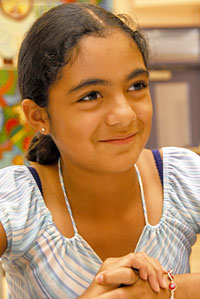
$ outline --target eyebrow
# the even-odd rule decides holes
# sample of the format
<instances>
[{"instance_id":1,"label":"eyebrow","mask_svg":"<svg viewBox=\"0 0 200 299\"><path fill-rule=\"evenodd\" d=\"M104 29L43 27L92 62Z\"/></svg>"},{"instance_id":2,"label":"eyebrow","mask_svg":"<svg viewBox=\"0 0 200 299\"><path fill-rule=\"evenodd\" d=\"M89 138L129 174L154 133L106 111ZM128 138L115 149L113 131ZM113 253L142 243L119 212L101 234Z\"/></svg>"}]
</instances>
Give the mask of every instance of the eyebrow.
<instances>
[{"instance_id":1,"label":"eyebrow","mask_svg":"<svg viewBox=\"0 0 200 299\"><path fill-rule=\"evenodd\" d=\"M149 72L145 69L135 69L134 71L130 73L127 77L127 80L130 80L141 75L146 75L144 76L149 77Z\"/></svg>"},{"instance_id":2,"label":"eyebrow","mask_svg":"<svg viewBox=\"0 0 200 299\"><path fill-rule=\"evenodd\" d=\"M95 79L90 79L82 81L76 86L70 89L69 92L70 93L71 93L78 90L83 88L83 87L95 85L107 85L110 83L106 80L98 79L93 78Z\"/></svg>"},{"instance_id":3,"label":"eyebrow","mask_svg":"<svg viewBox=\"0 0 200 299\"><path fill-rule=\"evenodd\" d=\"M71 88L68 93L70 93L69 94L81 89L88 86L99 85L109 85L111 81L94 78L91 78L93 79L84 80L79 83L79 84L74 87ZM144 76L149 77L149 73L146 69L140 68L142 69L136 69L127 76L126 79L127 80L129 81L130 80L141 75L146 75Z\"/></svg>"}]
</instances>

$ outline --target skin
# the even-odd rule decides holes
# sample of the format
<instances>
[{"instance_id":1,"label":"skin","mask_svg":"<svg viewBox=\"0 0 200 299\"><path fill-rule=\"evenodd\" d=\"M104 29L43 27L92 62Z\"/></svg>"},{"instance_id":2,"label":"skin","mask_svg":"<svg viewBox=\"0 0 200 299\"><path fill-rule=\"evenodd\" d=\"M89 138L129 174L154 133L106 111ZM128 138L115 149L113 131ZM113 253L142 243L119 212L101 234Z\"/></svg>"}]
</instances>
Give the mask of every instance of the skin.
<instances>
[{"instance_id":1,"label":"skin","mask_svg":"<svg viewBox=\"0 0 200 299\"><path fill-rule=\"evenodd\" d=\"M80 235L86 240L103 262L101 269L88 289L80 298L104 299L110 298L169 298L170 294L166 287L167 277L163 278L164 270L157 261L143 254L129 254L134 251L145 224L138 180L134 164L137 164L141 174L143 185L149 223L153 225L158 223L162 213L163 191L151 151L143 149L150 135L152 115L152 107L148 84L148 73L144 64L142 56L136 44L125 34L116 30L104 37L87 36L79 42L78 51L74 51L71 63L63 68L60 79L53 83L49 91L49 103L46 109L39 107L31 100L25 99L22 104L25 115L31 126L43 134L50 134L54 140L61 154L61 164L65 186L76 224ZM57 227L64 236L72 237L74 233L70 218L59 181L57 165L44 166L34 163L42 182L45 203L50 211ZM4 252L6 245L6 239L5 232L0 224L0 235L3 242L0 246L0 255ZM132 266L140 269L138 274L133 271ZM129 286L119 288L121 284ZM48 184L51 180L55 184ZM41 128L46 128L44 133Z\"/></svg>"}]
</instances>

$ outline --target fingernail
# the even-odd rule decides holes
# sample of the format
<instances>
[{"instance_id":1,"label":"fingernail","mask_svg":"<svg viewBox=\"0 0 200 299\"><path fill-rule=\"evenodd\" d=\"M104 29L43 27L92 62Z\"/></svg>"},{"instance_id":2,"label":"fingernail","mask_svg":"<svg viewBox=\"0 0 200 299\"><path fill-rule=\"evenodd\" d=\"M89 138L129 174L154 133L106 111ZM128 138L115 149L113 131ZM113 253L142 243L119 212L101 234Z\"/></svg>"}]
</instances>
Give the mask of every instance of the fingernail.
<instances>
[{"instance_id":1,"label":"fingernail","mask_svg":"<svg viewBox=\"0 0 200 299\"><path fill-rule=\"evenodd\" d=\"M162 286L163 288L167 288L167 284L165 278L163 278L162 282Z\"/></svg>"},{"instance_id":2,"label":"fingernail","mask_svg":"<svg viewBox=\"0 0 200 299\"><path fill-rule=\"evenodd\" d=\"M145 274L142 274L142 278L143 280L147 280L148 276L147 277L147 273L143 273Z\"/></svg>"},{"instance_id":3,"label":"fingernail","mask_svg":"<svg viewBox=\"0 0 200 299\"><path fill-rule=\"evenodd\" d=\"M165 274L166 273L168 272L163 266L162 269Z\"/></svg>"},{"instance_id":4,"label":"fingernail","mask_svg":"<svg viewBox=\"0 0 200 299\"><path fill-rule=\"evenodd\" d=\"M98 276L97 274L96 279L98 283L103 283L103 275L101 274L99 275Z\"/></svg>"},{"instance_id":5,"label":"fingernail","mask_svg":"<svg viewBox=\"0 0 200 299\"><path fill-rule=\"evenodd\" d=\"M154 289L156 293L157 291L157 294L160 290L160 289L159 285L156 285Z\"/></svg>"}]
</instances>

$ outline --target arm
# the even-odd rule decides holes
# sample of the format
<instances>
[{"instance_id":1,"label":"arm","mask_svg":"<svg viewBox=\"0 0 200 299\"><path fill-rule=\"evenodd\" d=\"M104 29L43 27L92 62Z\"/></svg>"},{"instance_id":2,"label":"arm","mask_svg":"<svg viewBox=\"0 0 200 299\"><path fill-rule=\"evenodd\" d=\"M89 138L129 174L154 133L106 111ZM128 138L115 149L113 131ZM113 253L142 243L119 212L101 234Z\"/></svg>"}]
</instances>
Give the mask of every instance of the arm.
<instances>
[{"instance_id":1,"label":"arm","mask_svg":"<svg viewBox=\"0 0 200 299\"><path fill-rule=\"evenodd\" d=\"M5 231L0 221L0 258L5 251L7 247L7 240Z\"/></svg>"},{"instance_id":2,"label":"arm","mask_svg":"<svg viewBox=\"0 0 200 299\"><path fill-rule=\"evenodd\" d=\"M93 299L117 299L121 298L126 299L133 299L131 298L138 299L171 299L171 294L168 288L164 289L160 289L159 293L154 292L151 288L148 282L140 279L133 285L115 289L101 295L94 297L90 297ZM190 274L183 274L174 276L174 280L177 286L177 290L175 291L175 295L174 299L194 299L192 298L199 299L200 297L200 273L194 273ZM169 285L170 281L165 274L166 284Z\"/></svg>"},{"instance_id":3,"label":"arm","mask_svg":"<svg viewBox=\"0 0 200 299\"><path fill-rule=\"evenodd\" d=\"M200 298L200 273L187 273L189 274L185 274L175 275L175 282L177 285L177 289L175 293L175 298L178 299L189 299L196 298L196 299Z\"/></svg>"}]
</instances>

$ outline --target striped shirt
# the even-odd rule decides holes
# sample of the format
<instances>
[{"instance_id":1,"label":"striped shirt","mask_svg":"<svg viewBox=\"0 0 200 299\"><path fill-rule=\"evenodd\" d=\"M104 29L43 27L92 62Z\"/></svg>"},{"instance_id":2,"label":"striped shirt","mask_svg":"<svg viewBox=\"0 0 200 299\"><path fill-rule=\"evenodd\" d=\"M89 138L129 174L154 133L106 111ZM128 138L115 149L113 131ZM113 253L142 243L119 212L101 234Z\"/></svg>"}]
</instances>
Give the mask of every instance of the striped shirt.
<instances>
[{"instance_id":1,"label":"striped shirt","mask_svg":"<svg viewBox=\"0 0 200 299\"><path fill-rule=\"evenodd\" d=\"M32 175L26 166L11 166L0 170L0 220L6 232L8 243L8 248L1 258L6 272L10 298L14 299L45 298L77 298L87 289L101 265L102 261L78 232L66 197L67 204L72 220L75 233L72 238L66 238L60 233L54 223L50 212L45 205L42 195ZM195 243L196 235L200 229L200 157L189 150L172 147L163 148L163 187L164 197L162 217L156 226L149 225L140 175L137 169L141 190L142 200L146 223L134 252L144 251L149 255L157 258L166 269L173 268L175 273L186 273L190 271L189 258L191 251L191 246Z\"/></svg>"}]
</instances>

